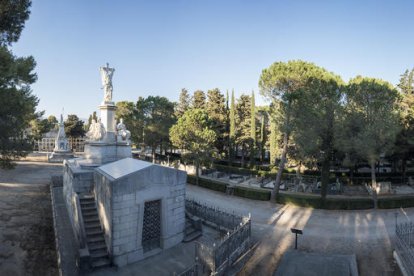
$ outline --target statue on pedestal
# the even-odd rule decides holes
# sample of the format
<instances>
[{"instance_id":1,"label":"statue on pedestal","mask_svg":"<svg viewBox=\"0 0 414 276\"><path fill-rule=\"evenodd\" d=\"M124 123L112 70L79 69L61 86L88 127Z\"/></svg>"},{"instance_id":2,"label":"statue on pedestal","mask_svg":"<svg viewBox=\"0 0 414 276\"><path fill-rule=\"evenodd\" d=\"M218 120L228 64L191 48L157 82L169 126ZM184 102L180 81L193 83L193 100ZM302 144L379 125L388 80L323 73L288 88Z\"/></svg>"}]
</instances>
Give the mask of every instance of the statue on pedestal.
<instances>
[{"instance_id":1,"label":"statue on pedestal","mask_svg":"<svg viewBox=\"0 0 414 276\"><path fill-rule=\"evenodd\" d=\"M60 117L59 128L58 133L55 139L55 144L54 151L69 151L69 144L65 134L64 127L63 117L62 113Z\"/></svg>"},{"instance_id":2,"label":"statue on pedestal","mask_svg":"<svg viewBox=\"0 0 414 276\"><path fill-rule=\"evenodd\" d=\"M123 119L121 118L119 123L116 128L118 136L118 140L120 141L124 141L128 143L129 143L129 141L131 134L129 130L127 130L125 124L123 123Z\"/></svg>"},{"instance_id":3,"label":"statue on pedestal","mask_svg":"<svg viewBox=\"0 0 414 276\"><path fill-rule=\"evenodd\" d=\"M114 68L110 68L108 63L107 62L106 67L100 67L100 73L101 75L104 92L104 102L112 102L112 91L113 93L112 78L115 70Z\"/></svg>"},{"instance_id":4,"label":"statue on pedestal","mask_svg":"<svg viewBox=\"0 0 414 276\"><path fill-rule=\"evenodd\" d=\"M98 141L102 140L105 136L106 132L104 125L102 124L100 120L97 123L96 120L92 120L92 122L89 128L89 130L86 134L86 137L90 140L94 141Z\"/></svg>"}]
</instances>

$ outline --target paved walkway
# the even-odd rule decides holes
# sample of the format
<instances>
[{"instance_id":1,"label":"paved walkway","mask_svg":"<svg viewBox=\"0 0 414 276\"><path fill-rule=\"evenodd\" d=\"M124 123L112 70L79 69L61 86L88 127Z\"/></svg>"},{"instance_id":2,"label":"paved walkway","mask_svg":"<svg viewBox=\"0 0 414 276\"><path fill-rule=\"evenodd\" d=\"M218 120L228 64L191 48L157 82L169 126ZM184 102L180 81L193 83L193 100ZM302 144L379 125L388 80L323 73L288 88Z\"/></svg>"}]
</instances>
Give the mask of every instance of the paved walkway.
<instances>
[{"instance_id":1,"label":"paved walkway","mask_svg":"<svg viewBox=\"0 0 414 276\"><path fill-rule=\"evenodd\" d=\"M191 185L187 185L187 196L229 210L236 210L245 214L252 213L252 229L253 237L257 244L256 251L247 263L240 275L272 275L276 268L283 254L294 246L294 235L290 233L290 228L296 228L303 229L304 234L298 239L298 247L300 251L310 252L340 254L356 254L360 275L394 275L395 266L392 255L395 226L395 213L398 213L398 221L412 221L414 217L414 208L385 210L333 211L304 208L288 205L276 205L269 202L256 201L227 195Z\"/></svg>"}]
</instances>

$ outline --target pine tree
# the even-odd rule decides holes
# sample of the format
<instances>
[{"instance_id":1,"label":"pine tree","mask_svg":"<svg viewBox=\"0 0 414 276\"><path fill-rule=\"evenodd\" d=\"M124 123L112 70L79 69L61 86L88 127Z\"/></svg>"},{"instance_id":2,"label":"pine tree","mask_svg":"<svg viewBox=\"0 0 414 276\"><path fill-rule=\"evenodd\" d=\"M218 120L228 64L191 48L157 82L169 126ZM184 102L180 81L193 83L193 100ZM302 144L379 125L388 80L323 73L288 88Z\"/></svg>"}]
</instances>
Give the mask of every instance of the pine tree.
<instances>
[{"instance_id":1,"label":"pine tree","mask_svg":"<svg viewBox=\"0 0 414 276\"><path fill-rule=\"evenodd\" d=\"M202 109L203 110L205 109L206 99L205 93L201 90L196 90L193 95L192 104L192 108Z\"/></svg>"},{"instance_id":2,"label":"pine tree","mask_svg":"<svg viewBox=\"0 0 414 276\"><path fill-rule=\"evenodd\" d=\"M251 122L250 129L251 141L250 158L250 162L251 166L254 166L255 161L256 149L256 121L255 114L256 116L255 107L255 98L254 91L252 91L251 102L251 119L250 117Z\"/></svg>"},{"instance_id":3,"label":"pine tree","mask_svg":"<svg viewBox=\"0 0 414 276\"><path fill-rule=\"evenodd\" d=\"M187 90L184 87L181 91L179 98L179 101L175 109L175 115L178 119L179 118L189 109L190 103L190 97Z\"/></svg>"}]
</instances>

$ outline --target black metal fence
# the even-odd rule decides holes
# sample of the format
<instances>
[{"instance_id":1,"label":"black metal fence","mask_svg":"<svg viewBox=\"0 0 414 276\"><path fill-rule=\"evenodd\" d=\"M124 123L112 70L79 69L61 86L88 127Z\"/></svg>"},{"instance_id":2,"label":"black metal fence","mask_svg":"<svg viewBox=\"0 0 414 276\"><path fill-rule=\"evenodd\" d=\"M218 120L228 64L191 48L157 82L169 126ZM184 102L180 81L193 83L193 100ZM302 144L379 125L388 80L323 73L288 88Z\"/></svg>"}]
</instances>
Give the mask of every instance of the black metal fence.
<instances>
[{"instance_id":1,"label":"black metal fence","mask_svg":"<svg viewBox=\"0 0 414 276\"><path fill-rule=\"evenodd\" d=\"M203 270L207 269L211 271L211 274L217 275L221 275L243 254L249 249L251 233L251 222L250 215L247 217L232 213L228 213L217 208L211 207L196 201L187 199L186 202L186 212L188 212L192 215L199 217L205 222L215 225L220 229L224 228L229 232L222 239L212 244L208 244L200 242L196 242L196 263L198 262Z\"/></svg>"},{"instance_id":2,"label":"black metal fence","mask_svg":"<svg viewBox=\"0 0 414 276\"><path fill-rule=\"evenodd\" d=\"M186 199L185 206L186 211L193 215L198 217L204 221L214 225L219 228L224 228L229 231L233 230L239 225L243 218L243 216L238 214L233 213L229 213L216 207L209 206L195 200L191 199Z\"/></svg>"},{"instance_id":3,"label":"black metal fence","mask_svg":"<svg viewBox=\"0 0 414 276\"><path fill-rule=\"evenodd\" d=\"M404 266L408 271L412 275L414 275L414 246L413 248L414 242L414 223L410 222L396 224L396 249L399 254L401 260L404 264Z\"/></svg>"}]
</instances>

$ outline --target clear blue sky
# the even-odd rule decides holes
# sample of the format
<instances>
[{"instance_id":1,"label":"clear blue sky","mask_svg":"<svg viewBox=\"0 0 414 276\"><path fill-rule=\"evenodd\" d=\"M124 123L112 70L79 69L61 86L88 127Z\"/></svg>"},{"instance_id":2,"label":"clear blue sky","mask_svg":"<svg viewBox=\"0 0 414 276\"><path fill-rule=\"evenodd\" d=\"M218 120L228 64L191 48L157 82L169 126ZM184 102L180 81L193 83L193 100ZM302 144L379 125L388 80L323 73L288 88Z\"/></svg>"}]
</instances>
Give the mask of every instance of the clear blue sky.
<instances>
[{"instance_id":1,"label":"clear blue sky","mask_svg":"<svg viewBox=\"0 0 414 276\"><path fill-rule=\"evenodd\" d=\"M217 87L223 92L234 88L237 96L243 93L258 92L258 82L261 71L274 62L300 59L313 62L340 75L346 81L359 74L366 76L382 78L396 85L400 75L406 69L414 67L414 1L337 1L333 0L273 1L202 1L192 0L138 1L80 0L66 1L38 0L33 2L30 16L19 42L12 48L16 55L33 55L37 62L38 81L33 86L33 91L40 99L39 109L57 116L65 107L65 114L76 114L84 119L96 109L103 97L98 68L108 62L116 69L113 80L115 101L127 100L134 101L140 96L157 95L176 101L183 86L191 92L197 89L206 90ZM257 95L257 104L265 104L263 100Z\"/></svg>"}]
</instances>

